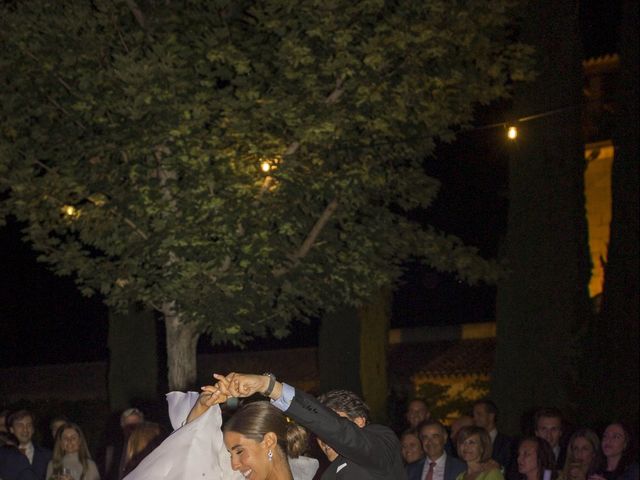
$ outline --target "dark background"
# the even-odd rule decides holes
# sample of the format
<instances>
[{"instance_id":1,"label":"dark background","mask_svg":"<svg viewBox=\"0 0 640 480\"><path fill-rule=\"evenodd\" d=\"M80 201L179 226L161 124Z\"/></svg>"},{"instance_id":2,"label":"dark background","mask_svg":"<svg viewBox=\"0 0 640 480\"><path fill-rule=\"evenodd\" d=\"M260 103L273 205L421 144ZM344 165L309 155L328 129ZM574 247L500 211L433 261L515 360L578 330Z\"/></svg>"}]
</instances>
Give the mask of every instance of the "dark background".
<instances>
[{"instance_id":1,"label":"dark background","mask_svg":"<svg viewBox=\"0 0 640 480\"><path fill-rule=\"evenodd\" d=\"M8 225L0 230L0 366L29 365L102 360L107 359L108 311L99 297L85 298L80 295L71 278L56 277L37 261L37 254L21 241L20 226L10 218ZM506 160L508 146L500 129L481 129L464 133L453 145L441 146L435 156L424 161L427 172L442 181L441 193L422 219L442 230L458 236L468 244L476 246L485 257L494 258L499 254L500 241L505 231L507 207ZM394 297L392 327L452 324L493 321L495 312L495 288L484 285L472 287L458 281L452 275L440 274L426 268L409 264ZM593 0L580 3L580 13L585 59L616 52L615 41L622 1ZM317 342L318 320L313 320L308 324L296 323L290 337L284 340L267 339L255 340L248 348L269 348L312 345ZM199 351L226 350L230 347L211 347L204 337L199 344Z\"/></svg>"}]
</instances>

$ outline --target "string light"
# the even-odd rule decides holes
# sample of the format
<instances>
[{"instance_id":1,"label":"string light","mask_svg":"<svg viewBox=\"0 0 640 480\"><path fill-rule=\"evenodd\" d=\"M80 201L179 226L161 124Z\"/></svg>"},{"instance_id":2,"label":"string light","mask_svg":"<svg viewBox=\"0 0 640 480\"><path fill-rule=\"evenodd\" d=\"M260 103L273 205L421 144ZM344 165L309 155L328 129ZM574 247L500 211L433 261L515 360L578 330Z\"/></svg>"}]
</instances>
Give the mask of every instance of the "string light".
<instances>
[{"instance_id":1,"label":"string light","mask_svg":"<svg viewBox=\"0 0 640 480\"><path fill-rule=\"evenodd\" d=\"M74 206L70 205L64 205L61 209L62 213L65 215L70 218L76 218L79 216L79 212Z\"/></svg>"},{"instance_id":2,"label":"string light","mask_svg":"<svg viewBox=\"0 0 640 480\"><path fill-rule=\"evenodd\" d=\"M393 142L373 142L365 146L355 146L352 144L345 144L342 146L340 141L333 144L332 151L369 150L378 147L386 147L401 144L407 144L412 141L423 139L425 138L421 136L413 136L401 141ZM518 137L520 133L518 128L514 124L507 122L498 122L494 123L476 126L464 129L457 132L457 134L461 134L497 128L501 128L505 129L507 138L511 141L515 141ZM554 115L584 106L585 102L579 105L570 105L537 113L519 118L513 120L518 124L535 120ZM277 167L278 157L271 162L267 160L261 160L260 168L264 173L268 173ZM599 103L601 102L589 101L588 103Z\"/></svg>"},{"instance_id":3,"label":"string light","mask_svg":"<svg viewBox=\"0 0 640 480\"><path fill-rule=\"evenodd\" d=\"M263 161L262 161L260 165L260 169L265 173L268 173L272 168L271 164L267 161L265 160Z\"/></svg>"}]
</instances>

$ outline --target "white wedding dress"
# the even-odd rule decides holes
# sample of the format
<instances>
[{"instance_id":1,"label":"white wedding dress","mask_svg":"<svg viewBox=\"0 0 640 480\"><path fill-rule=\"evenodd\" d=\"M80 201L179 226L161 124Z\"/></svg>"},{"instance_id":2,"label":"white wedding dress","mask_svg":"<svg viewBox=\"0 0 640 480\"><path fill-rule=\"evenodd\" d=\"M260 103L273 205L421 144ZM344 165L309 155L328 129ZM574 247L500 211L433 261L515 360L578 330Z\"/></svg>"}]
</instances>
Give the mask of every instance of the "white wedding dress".
<instances>
[{"instance_id":1,"label":"white wedding dress","mask_svg":"<svg viewBox=\"0 0 640 480\"><path fill-rule=\"evenodd\" d=\"M231 469L230 456L225 447L221 430L222 419L219 405L209 408L202 416L185 425L188 414L198 398L198 392L172 392L166 395L168 404L170 418L174 431L167 439L147 456L124 480L240 480L244 477Z\"/></svg>"}]
</instances>

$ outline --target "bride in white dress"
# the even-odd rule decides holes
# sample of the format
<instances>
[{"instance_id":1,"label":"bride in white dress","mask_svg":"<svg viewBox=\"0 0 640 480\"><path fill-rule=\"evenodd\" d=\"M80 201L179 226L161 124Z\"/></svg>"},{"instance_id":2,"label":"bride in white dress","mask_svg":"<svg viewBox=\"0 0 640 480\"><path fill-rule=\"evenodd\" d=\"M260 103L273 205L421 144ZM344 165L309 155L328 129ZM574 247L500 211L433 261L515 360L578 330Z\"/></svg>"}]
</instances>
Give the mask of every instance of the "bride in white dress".
<instances>
[{"instance_id":1,"label":"bride in white dress","mask_svg":"<svg viewBox=\"0 0 640 480\"><path fill-rule=\"evenodd\" d=\"M248 465L237 453L235 441L225 446L222 428L222 419L220 407L206 392L200 395L195 392L172 392L167 395L170 418L174 431L167 439L144 459L124 480L224 480L257 479L311 480L320 465L316 459L300 456L295 459L287 457L286 451L291 451L291 442L286 439L291 428L287 426L285 417L267 402L255 402L263 405L245 406L236 413L238 422L229 422L238 426L250 424L251 431L255 429L256 411L261 411L262 420L267 416L274 420L271 424L278 433L266 430L256 438L244 434L244 427L226 432L227 440L240 437L251 446L258 446L258 452L264 442L260 438L274 438L276 441L256 464L255 456ZM235 453L233 463L228 449Z\"/></svg>"}]
</instances>

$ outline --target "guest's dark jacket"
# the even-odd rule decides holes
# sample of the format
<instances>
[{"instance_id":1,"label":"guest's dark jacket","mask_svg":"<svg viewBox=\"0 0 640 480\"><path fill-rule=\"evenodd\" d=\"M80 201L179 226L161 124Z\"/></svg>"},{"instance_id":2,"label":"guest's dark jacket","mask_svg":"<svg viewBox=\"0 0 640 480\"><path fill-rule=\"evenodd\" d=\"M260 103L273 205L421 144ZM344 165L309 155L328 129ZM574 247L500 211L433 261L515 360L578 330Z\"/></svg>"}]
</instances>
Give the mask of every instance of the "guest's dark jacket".
<instances>
[{"instance_id":1,"label":"guest's dark jacket","mask_svg":"<svg viewBox=\"0 0 640 480\"><path fill-rule=\"evenodd\" d=\"M322 475L321 480L339 479L344 480L403 480L407 478L401 455L400 443L394 432L386 426L375 424L369 424L362 428L346 418L342 418L326 407L313 397L297 389L294 397L285 414L314 433L340 455L330 464Z\"/></svg>"},{"instance_id":2,"label":"guest's dark jacket","mask_svg":"<svg viewBox=\"0 0 640 480\"><path fill-rule=\"evenodd\" d=\"M48 449L34 444L34 452L33 459L31 464L31 468L34 472L38 478L44 480L46 476L47 467L52 458L52 452Z\"/></svg>"},{"instance_id":3,"label":"guest's dark jacket","mask_svg":"<svg viewBox=\"0 0 640 480\"><path fill-rule=\"evenodd\" d=\"M493 443L492 458L502 466L504 472L508 471L510 467L512 458L512 446L513 442L511 438L503 434L498 432Z\"/></svg>"},{"instance_id":4,"label":"guest's dark jacket","mask_svg":"<svg viewBox=\"0 0 640 480\"><path fill-rule=\"evenodd\" d=\"M4 446L0 448L0 479L5 480L39 480L39 478L32 470L27 458L14 447Z\"/></svg>"},{"instance_id":5,"label":"guest's dark jacket","mask_svg":"<svg viewBox=\"0 0 640 480\"><path fill-rule=\"evenodd\" d=\"M458 475L466 470L466 464L460 460L447 453L445 461L444 480L455 480ZM422 480L421 475L423 471L426 460L426 459L407 465L407 474L408 480Z\"/></svg>"}]
</instances>

